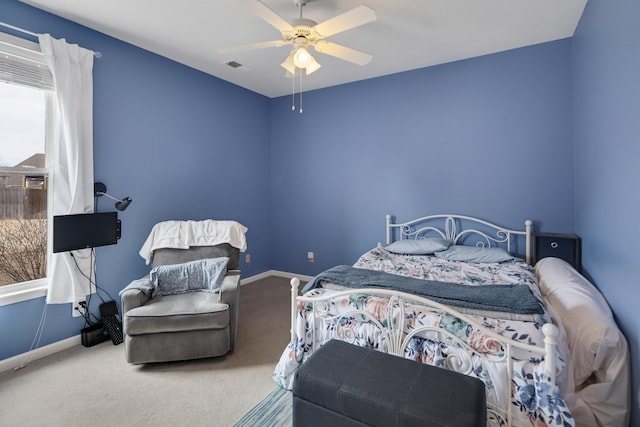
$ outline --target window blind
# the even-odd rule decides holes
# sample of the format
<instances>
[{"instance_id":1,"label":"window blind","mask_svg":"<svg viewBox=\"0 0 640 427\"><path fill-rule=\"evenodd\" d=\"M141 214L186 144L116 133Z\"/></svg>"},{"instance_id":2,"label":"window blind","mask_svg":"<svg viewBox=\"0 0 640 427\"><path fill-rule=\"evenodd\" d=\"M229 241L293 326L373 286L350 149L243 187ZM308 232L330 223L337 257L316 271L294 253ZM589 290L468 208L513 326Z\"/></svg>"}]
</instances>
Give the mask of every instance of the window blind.
<instances>
[{"instance_id":1,"label":"window blind","mask_svg":"<svg viewBox=\"0 0 640 427\"><path fill-rule=\"evenodd\" d=\"M47 90L54 90L53 77L48 67L45 62L38 43L31 42L11 35L0 32L0 81L10 83Z\"/></svg>"}]
</instances>

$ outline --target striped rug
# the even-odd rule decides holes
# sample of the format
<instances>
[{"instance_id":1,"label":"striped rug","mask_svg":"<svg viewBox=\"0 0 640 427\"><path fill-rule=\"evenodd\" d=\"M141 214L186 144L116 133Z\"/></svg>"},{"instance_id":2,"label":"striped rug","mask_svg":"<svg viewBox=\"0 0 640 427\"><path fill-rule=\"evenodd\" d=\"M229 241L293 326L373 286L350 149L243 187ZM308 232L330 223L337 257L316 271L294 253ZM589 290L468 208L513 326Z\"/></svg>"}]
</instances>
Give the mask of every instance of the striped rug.
<instances>
[{"instance_id":1,"label":"striped rug","mask_svg":"<svg viewBox=\"0 0 640 427\"><path fill-rule=\"evenodd\" d=\"M292 393L280 387L277 387L260 402L242 417L233 427L290 427L292 424Z\"/></svg>"}]
</instances>

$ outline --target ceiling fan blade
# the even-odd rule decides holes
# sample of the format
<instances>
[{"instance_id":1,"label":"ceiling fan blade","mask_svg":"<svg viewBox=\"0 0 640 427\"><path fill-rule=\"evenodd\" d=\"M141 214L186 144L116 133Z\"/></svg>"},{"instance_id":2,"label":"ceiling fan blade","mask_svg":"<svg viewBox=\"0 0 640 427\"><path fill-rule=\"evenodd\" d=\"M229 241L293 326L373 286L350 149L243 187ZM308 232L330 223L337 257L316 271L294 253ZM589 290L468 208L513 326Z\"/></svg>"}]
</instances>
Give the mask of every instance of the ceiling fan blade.
<instances>
[{"instance_id":1,"label":"ceiling fan blade","mask_svg":"<svg viewBox=\"0 0 640 427\"><path fill-rule=\"evenodd\" d=\"M377 19L375 11L366 6L359 6L335 17L322 22L314 26L313 29L323 38L360 26L373 21Z\"/></svg>"},{"instance_id":2,"label":"ceiling fan blade","mask_svg":"<svg viewBox=\"0 0 640 427\"><path fill-rule=\"evenodd\" d=\"M366 65L372 60L373 56L335 43L320 40L313 45L315 50L321 53L336 57L359 65Z\"/></svg>"},{"instance_id":3,"label":"ceiling fan blade","mask_svg":"<svg viewBox=\"0 0 640 427\"><path fill-rule=\"evenodd\" d=\"M293 30L293 27L283 18L259 0L243 0L243 3L250 9L258 16L281 32L289 32Z\"/></svg>"},{"instance_id":4,"label":"ceiling fan blade","mask_svg":"<svg viewBox=\"0 0 640 427\"><path fill-rule=\"evenodd\" d=\"M265 48L274 47L278 47L282 46L287 43L282 40L275 40L271 41L263 42L249 44L226 48L221 48L217 51L222 54L229 54Z\"/></svg>"}]
</instances>

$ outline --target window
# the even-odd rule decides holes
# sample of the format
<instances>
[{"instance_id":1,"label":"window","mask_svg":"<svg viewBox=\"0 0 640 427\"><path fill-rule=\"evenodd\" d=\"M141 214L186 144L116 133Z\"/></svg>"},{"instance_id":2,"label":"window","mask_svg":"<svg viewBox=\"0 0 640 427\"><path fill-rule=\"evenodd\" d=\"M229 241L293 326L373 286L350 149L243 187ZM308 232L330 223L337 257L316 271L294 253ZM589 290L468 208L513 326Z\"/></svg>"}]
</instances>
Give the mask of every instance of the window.
<instances>
[{"instance_id":1,"label":"window","mask_svg":"<svg viewBox=\"0 0 640 427\"><path fill-rule=\"evenodd\" d=\"M47 243L51 235L47 218L50 180L49 162L50 152L49 145L51 131L49 125L52 121L52 79L49 71L41 59L38 44L0 33L0 305L11 303L44 294L45 282L47 271Z\"/></svg>"}]
</instances>

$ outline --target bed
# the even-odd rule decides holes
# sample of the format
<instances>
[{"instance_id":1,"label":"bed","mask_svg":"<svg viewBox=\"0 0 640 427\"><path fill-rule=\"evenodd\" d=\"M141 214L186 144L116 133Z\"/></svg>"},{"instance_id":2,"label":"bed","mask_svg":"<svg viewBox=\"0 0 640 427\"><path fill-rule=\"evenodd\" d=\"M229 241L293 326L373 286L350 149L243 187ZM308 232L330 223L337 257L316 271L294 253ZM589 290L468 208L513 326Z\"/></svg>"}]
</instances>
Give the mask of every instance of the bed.
<instances>
[{"instance_id":1,"label":"bed","mask_svg":"<svg viewBox=\"0 0 640 427\"><path fill-rule=\"evenodd\" d=\"M486 384L488 425L504 426L537 425L628 425L630 398L628 346L601 294L566 262L548 257L531 266L532 221L526 221L523 230L511 230L474 217L447 214L427 216L403 223L395 223L390 215L386 216L386 242L366 252L351 266L337 266L321 273L306 284L300 296L298 278L292 278L291 341L283 352L273 374L274 381L286 389L291 389L296 369L317 349L331 339L338 339L477 377Z\"/></svg>"}]
</instances>

